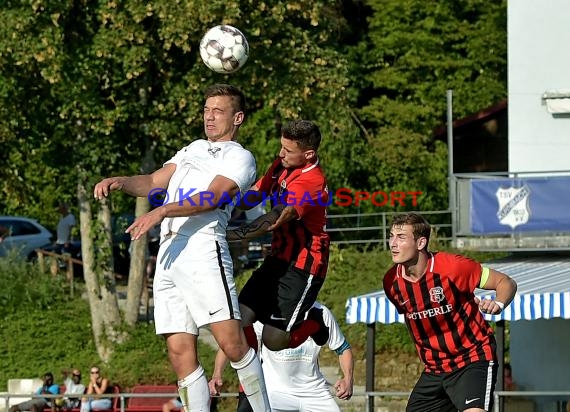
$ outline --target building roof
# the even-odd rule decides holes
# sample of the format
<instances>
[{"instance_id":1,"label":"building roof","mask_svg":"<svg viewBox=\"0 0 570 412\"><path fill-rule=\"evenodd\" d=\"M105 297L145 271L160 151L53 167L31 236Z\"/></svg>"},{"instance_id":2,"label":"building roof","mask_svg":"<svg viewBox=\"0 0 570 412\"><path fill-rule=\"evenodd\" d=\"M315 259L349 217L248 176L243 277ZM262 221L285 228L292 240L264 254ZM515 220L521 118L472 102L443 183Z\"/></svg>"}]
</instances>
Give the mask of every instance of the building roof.
<instances>
[{"instance_id":1,"label":"building roof","mask_svg":"<svg viewBox=\"0 0 570 412\"><path fill-rule=\"evenodd\" d=\"M505 99L491 106L481 110L479 112L460 118L453 121L453 130L459 129L465 126L469 126L475 123L479 123L487 121L495 116L502 111L507 110L508 104L507 100ZM445 136L447 132L447 125L441 125L434 130L433 133L434 136Z\"/></svg>"},{"instance_id":2,"label":"building roof","mask_svg":"<svg viewBox=\"0 0 570 412\"><path fill-rule=\"evenodd\" d=\"M486 315L486 319L491 321L504 320L512 321L559 318L570 319L570 257L563 255L549 255L551 256L512 257L500 261L484 263L489 267L509 275L517 282L518 288L514 301L499 315L495 316ZM397 313L396 309L386 297L384 291L380 290L375 292L350 298L346 301L346 323L351 324L359 322L370 323L378 322L387 324L396 322L404 323L404 316ZM476 295L480 297L490 297L495 293L489 294L484 290L477 290Z\"/></svg>"}]
</instances>

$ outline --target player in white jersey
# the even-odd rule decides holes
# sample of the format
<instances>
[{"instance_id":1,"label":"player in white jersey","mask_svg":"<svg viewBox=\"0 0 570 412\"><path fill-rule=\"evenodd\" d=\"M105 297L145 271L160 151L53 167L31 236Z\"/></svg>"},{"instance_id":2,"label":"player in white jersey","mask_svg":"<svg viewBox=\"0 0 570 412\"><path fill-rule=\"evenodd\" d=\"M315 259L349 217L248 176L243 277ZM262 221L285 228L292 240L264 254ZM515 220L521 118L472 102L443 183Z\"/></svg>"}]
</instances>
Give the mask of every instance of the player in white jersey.
<instances>
[{"instance_id":1,"label":"player in white jersey","mask_svg":"<svg viewBox=\"0 0 570 412\"><path fill-rule=\"evenodd\" d=\"M296 348L291 348L278 351L272 351L261 345L261 359L272 411L277 412L332 412L340 410L331 392L330 385L320 370L318 360L320 351L322 347L316 344L312 338L308 338L305 342ZM343 375L334 386L335 395L340 399L347 400L351 398L353 390L353 356L352 351L341 330L336 320L328 308L316 301L312 308L322 311L323 320L329 331L326 345L338 354L340 367ZM209 383L211 395L217 395L223 384L222 373L227 362L224 353L220 350L217 355L213 375ZM258 321L254 326L259 340L262 330L262 326ZM238 408L239 412L252 411L242 403Z\"/></svg>"},{"instance_id":2,"label":"player in white jersey","mask_svg":"<svg viewBox=\"0 0 570 412\"><path fill-rule=\"evenodd\" d=\"M154 280L155 332L165 337L171 364L178 377L179 394L187 411L209 411L210 401L208 383L197 356L197 339L200 327L208 324L214 337L235 368L244 391L256 412L270 410L260 362L253 349L249 348L241 327L241 319L228 244L225 237L226 227L238 193L247 191L254 181L256 168L253 156L236 141L239 128L244 120L245 98L242 92L234 86L220 84L211 86L206 90L203 117L206 140L196 140L181 150L160 169L151 174L126 177L113 177L102 180L95 186L94 195L98 200L106 196L113 190L119 190L135 196L147 196L155 206L156 193L165 193L165 203L137 218L127 230L133 240L137 240L157 224L161 222L161 239Z\"/></svg>"}]
</instances>

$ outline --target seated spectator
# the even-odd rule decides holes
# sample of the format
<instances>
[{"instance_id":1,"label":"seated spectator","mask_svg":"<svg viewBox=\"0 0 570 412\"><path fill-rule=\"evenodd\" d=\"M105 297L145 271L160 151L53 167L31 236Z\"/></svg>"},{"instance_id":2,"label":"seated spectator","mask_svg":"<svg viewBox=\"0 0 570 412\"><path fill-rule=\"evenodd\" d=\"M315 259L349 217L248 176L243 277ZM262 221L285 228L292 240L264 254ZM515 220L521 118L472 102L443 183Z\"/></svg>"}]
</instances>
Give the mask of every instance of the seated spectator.
<instances>
[{"instance_id":1,"label":"seated spectator","mask_svg":"<svg viewBox=\"0 0 570 412\"><path fill-rule=\"evenodd\" d=\"M162 409L163 412L170 412L174 410L179 410L183 407L180 396L172 399L163 404Z\"/></svg>"},{"instance_id":2,"label":"seated spectator","mask_svg":"<svg viewBox=\"0 0 570 412\"><path fill-rule=\"evenodd\" d=\"M53 398L34 398L32 399L13 406L9 409L9 412L21 412L25 411L38 412L42 412L45 407L51 407ZM57 395L60 392L59 385L54 384L54 378L52 372L47 372L43 377L43 384L35 393L36 395L45 394Z\"/></svg>"},{"instance_id":3,"label":"seated spectator","mask_svg":"<svg viewBox=\"0 0 570 412\"><path fill-rule=\"evenodd\" d=\"M90 370L90 381L85 395L93 395L91 396L86 396L82 398L80 408L81 412L88 412L94 409L112 409L112 398L108 397L101 397L96 395L103 395L113 393L113 389L108 379L101 376L100 368L94 365Z\"/></svg>"},{"instance_id":4,"label":"seated spectator","mask_svg":"<svg viewBox=\"0 0 570 412\"><path fill-rule=\"evenodd\" d=\"M52 412L60 412L63 410L70 410L74 408L79 408L81 397L71 395L83 395L86 389L84 384L80 383L81 379L81 373L79 369L73 369L70 377L70 371L65 368L62 372L64 379L65 390L64 395L68 395L61 398L56 399L52 408Z\"/></svg>"},{"instance_id":5,"label":"seated spectator","mask_svg":"<svg viewBox=\"0 0 570 412\"><path fill-rule=\"evenodd\" d=\"M504 388L504 390L509 391L516 391L517 389L517 384L513 381L512 374L512 369L510 363L505 363L504 368L503 366L504 378L503 382Z\"/></svg>"}]
</instances>

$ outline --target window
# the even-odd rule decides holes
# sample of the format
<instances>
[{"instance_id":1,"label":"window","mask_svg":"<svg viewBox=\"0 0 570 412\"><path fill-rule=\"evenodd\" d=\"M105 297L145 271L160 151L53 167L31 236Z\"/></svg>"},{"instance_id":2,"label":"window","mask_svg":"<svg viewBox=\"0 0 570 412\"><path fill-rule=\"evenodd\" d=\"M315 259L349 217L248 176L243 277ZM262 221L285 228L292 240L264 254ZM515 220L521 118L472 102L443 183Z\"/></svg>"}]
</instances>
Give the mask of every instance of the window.
<instances>
[{"instance_id":1,"label":"window","mask_svg":"<svg viewBox=\"0 0 570 412\"><path fill-rule=\"evenodd\" d=\"M31 223L26 221L12 220L4 220L0 222L0 226L6 229L9 236L16 236L31 235L41 233L40 229Z\"/></svg>"}]
</instances>

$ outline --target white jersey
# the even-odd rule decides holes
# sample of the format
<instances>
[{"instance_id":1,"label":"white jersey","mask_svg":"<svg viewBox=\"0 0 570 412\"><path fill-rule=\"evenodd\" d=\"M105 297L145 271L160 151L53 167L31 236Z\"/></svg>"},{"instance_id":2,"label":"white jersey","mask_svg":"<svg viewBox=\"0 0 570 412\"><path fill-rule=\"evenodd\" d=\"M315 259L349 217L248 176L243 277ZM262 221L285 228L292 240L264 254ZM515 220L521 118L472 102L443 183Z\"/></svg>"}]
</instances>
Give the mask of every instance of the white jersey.
<instances>
[{"instance_id":1,"label":"white jersey","mask_svg":"<svg viewBox=\"0 0 570 412\"><path fill-rule=\"evenodd\" d=\"M70 213L63 217L59 220L57 227L57 237L56 244L65 244L71 241L71 233L72 227L76 225L76 221L73 214Z\"/></svg>"},{"instance_id":2,"label":"white jersey","mask_svg":"<svg viewBox=\"0 0 570 412\"><path fill-rule=\"evenodd\" d=\"M297 397L313 398L318 396L332 398L330 394L330 385L319 369L318 357L321 347L314 342L312 338L308 338L303 344L296 348L291 348L278 351L271 351L264 347L261 351L262 364L267 388L270 395L274 392L288 393ZM329 330L329 338L326 345L333 351L341 347L346 340L335 318L327 307L315 302L314 307L323 308L323 319ZM255 327L258 334L263 326L256 322Z\"/></svg>"},{"instance_id":3,"label":"white jersey","mask_svg":"<svg viewBox=\"0 0 570 412\"><path fill-rule=\"evenodd\" d=\"M155 325L157 335L183 332L198 335L200 326L230 319L241 319L236 287L233 277L233 266L228 244L225 237L227 224L234 205L225 206L193 216L187 217L164 218L161 227L161 238L153 287ZM241 192L248 190L254 182L256 172L254 159L251 153L235 141L215 142L197 140L177 153L167 164L175 163L176 169L169 182L167 203L188 203L191 196L202 192L206 195L194 203L208 202L208 188L215 176L220 175L229 178L237 184ZM231 202L228 194L224 200Z\"/></svg>"},{"instance_id":4,"label":"white jersey","mask_svg":"<svg viewBox=\"0 0 570 412\"><path fill-rule=\"evenodd\" d=\"M246 191L254 184L256 173L256 165L253 155L238 143L234 141L210 142L204 139L200 139L193 142L181 150L165 164L176 164L176 169L170 180L167 190L167 203L178 203L191 204L188 199L195 194L202 192L201 198L194 204L211 204L211 194L206 191L216 175L220 175L232 180L238 185L241 193ZM191 236L197 233L208 235L213 235L218 239L225 239L227 224L230 218L234 201L227 195L221 199L232 202L231 205L216 209L190 217L184 217L164 218L161 227L161 232L163 236L170 232Z\"/></svg>"}]
</instances>

